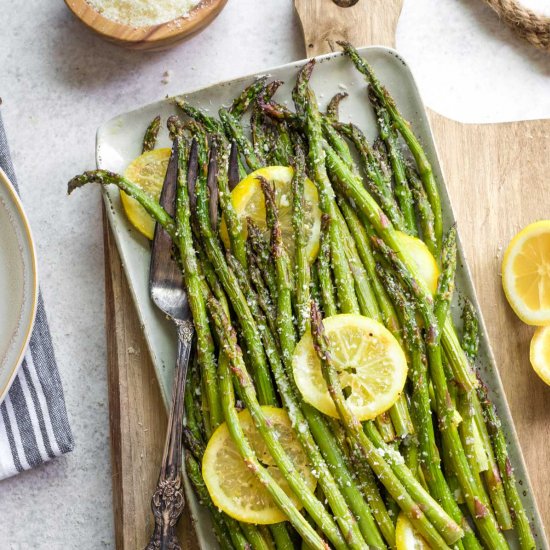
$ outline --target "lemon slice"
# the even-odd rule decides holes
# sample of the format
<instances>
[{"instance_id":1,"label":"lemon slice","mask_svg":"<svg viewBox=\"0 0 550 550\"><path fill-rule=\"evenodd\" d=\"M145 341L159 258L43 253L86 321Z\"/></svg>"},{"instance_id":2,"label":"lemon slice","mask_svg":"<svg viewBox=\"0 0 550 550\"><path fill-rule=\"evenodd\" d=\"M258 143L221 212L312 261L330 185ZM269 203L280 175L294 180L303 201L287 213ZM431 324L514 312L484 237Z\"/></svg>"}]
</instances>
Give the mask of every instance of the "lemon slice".
<instances>
[{"instance_id":1,"label":"lemon slice","mask_svg":"<svg viewBox=\"0 0 550 550\"><path fill-rule=\"evenodd\" d=\"M546 384L550 386L550 326L539 327L535 332L531 341L530 350L530 361L535 371L538 375Z\"/></svg>"},{"instance_id":2,"label":"lemon slice","mask_svg":"<svg viewBox=\"0 0 550 550\"><path fill-rule=\"evenodd\" d=\"M550 324L550 220L543 220L529 225L516 235L509 244L504 255L502 267L502 282L505 294L511 307L522 321L530 325L546 326Z\"/></svg>"},{"instance_id":3,"label":"lemon slice","mask_svg":"<svg viewBox=\"0 0 550 550\"><path fill-rule=\"evenodd\" d=\"M171 152L170 148L162 148L146 152L135 159L128 165L124 174L125 178L131 181L149 194L157 201L159 200ZM153 239L155 226L155 222L153 220L141 205L134 199L121 191L120 195L122 204L128 219L137 230L149 239Z\"/></svg>"},{"instance_id":4,"label":"lemon slice","mask_svg":"<svg viewBox=\"0 0 550 550\"><path fill-rule=\"evenodd\" d=\"M268 491L246 464L235 446L225 422L216 429L209 441L202 462L202 473L206 486L215 505L229 515L239 521L257 524L272 524L287 520L286 515L278 508ZM292 429L288 415L284 409L264 406L262 410L275 431L280 442L292 460L297 470L313 492L316 482L309 468L307 458ZM290 497L297 507L301 507L282 474L277 467L263 439L255 427L249 411L244 410L238 414L240 424L246 437L258 458L278 484Z\"/></svg>"},{"instance_id":5,"label":"lemon slice","mask_svg":"<svg viewBox=\"0 0 550 550\"><path fill-rule=\"evenodd\" d=\"M406 516L402 513L400 513L397 520L396 527L396 546L397 550L430 550L430 546L426 542L414 529L412 524Z\"/></svg>"},{"instance_id":6,"label":"lemon slice","mask_svg":"<svg viewBox=\"0 0 550 550\"><path fill-rule=\"evenodd\" d=\"M232 204L243 225L243 235L246 239L246 218L250 217L259 227L265 231L268 239L265 209L265 201L260 182L256 177L261 176L275 185L275 197L281 225L283 242L292 261L294 253L294 233L292 225L292 190L291 185L294 171L291 167L277 166L269 166L253 172L238 183L231 193ZM305 204L304 221L308 243L306 248L308 257L311 264L318 254L321 225L321 216L317 188L310 180L306 178L304 188ZM225 245L229 248L230 243L225 223L222 219L220 231L221 237Z\"/></svg>"},{"instance_id":7,"label":"lemon slice","mask_svg":"<svg viewBox=\"0 0 550 550\"><path fill-rule=\"evenodd\" d=\"M400 231L396 231L398 239L403 249L403 252L409 261L417 267L420 276L434 296L436 292L440 271L435 259L426 245L423 241L415 237L406 234Z\"/></svg>"},{"instance_id":8,"label":"lemon slice","mask_svg":"<svg viewBox=\"0 0 550 550\"><path fill-rule=\"evenodd\" d=\"M382 324L372 319L354 314L342 314L326 318L323 322L330 345L332 358L339 375L348 406L359 420L372 419L390 408L396 401L403 390L407 375L407 365L404 352L395 338ZM293 372L296 383L305 400L323 413L338 418L338 414L323 377L320 361L314 348L311 333L307 332L296 346L293 358Z\"/></svg>"}]
</instances>

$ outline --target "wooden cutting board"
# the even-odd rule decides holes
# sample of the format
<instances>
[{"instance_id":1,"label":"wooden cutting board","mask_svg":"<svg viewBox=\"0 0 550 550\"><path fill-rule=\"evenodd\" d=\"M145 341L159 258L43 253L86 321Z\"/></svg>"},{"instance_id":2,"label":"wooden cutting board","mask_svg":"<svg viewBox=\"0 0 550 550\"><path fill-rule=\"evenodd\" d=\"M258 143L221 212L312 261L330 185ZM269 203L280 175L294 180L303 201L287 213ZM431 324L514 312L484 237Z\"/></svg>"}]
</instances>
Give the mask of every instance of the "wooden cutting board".
<instances>
[{"instance_id":1,"label":"wooden cutting board","mask_svg":"<svg viewBox=\"0 0 550 550\"><path fill-rule=\"evenodd\" d=\"M550 471L546 451L550 437L550 389L539 380L529 366L529 342L533 330L520 322L506 303L500 284L500 266L502 249L520 228L537 219L550 218L550 204L547 179L550 172L550 120L498 124L461 124L430 111L430 120L474 282L539 507L546 530L550 533ZM152 530L149 499L156 482L157 468L161 457L166 418L154 372L112 235L105 222L107 330L111 439L113 471L113 496L117 549L134 550L144 547ZM337 7L332 0L294 0L303 27L307 57L329 52L335 40L345 38L357 46L374 45L393 46L397 22L401 11L402 0L361 0L351 8ZM189 517L185 515L180 524L180 534L183 548L193 549L197 547Z\"/></svg>"}]
</instances>

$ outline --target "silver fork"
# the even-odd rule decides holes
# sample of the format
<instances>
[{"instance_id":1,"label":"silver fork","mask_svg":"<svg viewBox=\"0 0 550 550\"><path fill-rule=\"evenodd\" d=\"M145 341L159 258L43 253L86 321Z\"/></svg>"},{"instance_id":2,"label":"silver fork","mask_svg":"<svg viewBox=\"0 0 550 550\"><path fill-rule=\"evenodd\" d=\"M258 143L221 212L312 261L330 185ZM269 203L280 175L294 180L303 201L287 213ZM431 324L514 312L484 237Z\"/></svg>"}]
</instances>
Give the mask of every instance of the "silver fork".
<instances>
[{"instance_id":1,"label":"silver fork","mask_svg":"<svg viewBox=\"0 0 550 550\"><path fill-rule=\"evenodd\" d=\"M193 342L194 328L180 268L172 256L172 240L161 226L157 224L153 241L150 268L149 285L151 298L158 308L166 314L176 325L178 337L176 367L171 405L162 463L156 488L151 501L151 506L155 521L154 531L146 550L181 550L175 531L175 527L182 513L185 502L183 492L181 471L182 467L182 422L186 375ZM170 215L174 216L178 163L177 139L175 139L160 199L160 203Z\"/></svg>"}]
</instances>

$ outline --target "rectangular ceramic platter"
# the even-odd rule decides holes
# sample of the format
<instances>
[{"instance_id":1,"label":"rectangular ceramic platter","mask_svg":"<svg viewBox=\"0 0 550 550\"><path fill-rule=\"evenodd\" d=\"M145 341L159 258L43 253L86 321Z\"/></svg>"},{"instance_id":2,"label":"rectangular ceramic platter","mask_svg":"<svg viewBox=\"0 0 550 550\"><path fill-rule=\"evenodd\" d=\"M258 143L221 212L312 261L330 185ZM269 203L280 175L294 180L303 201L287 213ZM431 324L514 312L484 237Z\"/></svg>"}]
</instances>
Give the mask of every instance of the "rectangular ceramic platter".
<instances>
[{"instance_id":1,"label":"rectangular ceramic platter","mask_svg":"<svg viewBox=\"0 0 550 550\"><path fill-rule=\"evenodd\" d=\"M149 242L129 225L121 208L118 190L113 187L105 190L107 212L154 364L165 403L169 404L175 359L176 337L174 329L153 305L148 294ZM445 226L449 227L455 220L444 182L426 112L411 72L402 58L393 50L380 47L369 47L359 51L373 66L381 82L388 87L405 117L409 121L425 147L440 186ZM97 134L97 167L122 173L130 161L140 154L143 134L150 121L159 113L164 123L168 116L178 112L169 98L114 118L100 127ZM364 130L371 141L377 136L376 121L367 101L365 81L348 60L339 54L321 56L313 74L312 85L323 107L336 92L347 90L351 96L341 104L341 120L352 120ZM490 389L492 399L498 408L502 420L517 478L522 484L522 497L535 532L538 548L548 548L532 494L522 455L484 326L482 326L479 361L477 366ZM198 91L182 94L191 104L209 111L215 116L220 105L228 105L235 96L258 75L249 76L218 84ZM199 506L187 482L187 497L194 518L201 547L209 550L217 547L207 515ZM267 74L286 83L277 91L277 100L291 106L291 90L301 61L270 70ZM479 309L461 245L457 277L458 292L470 298ZM163 129L159 138L159 146L170 146L167 130ZM459 323L459 308L455 305L454 312ZM518 548L514 541L512 548Z\"/></svg>"}]
</instances>

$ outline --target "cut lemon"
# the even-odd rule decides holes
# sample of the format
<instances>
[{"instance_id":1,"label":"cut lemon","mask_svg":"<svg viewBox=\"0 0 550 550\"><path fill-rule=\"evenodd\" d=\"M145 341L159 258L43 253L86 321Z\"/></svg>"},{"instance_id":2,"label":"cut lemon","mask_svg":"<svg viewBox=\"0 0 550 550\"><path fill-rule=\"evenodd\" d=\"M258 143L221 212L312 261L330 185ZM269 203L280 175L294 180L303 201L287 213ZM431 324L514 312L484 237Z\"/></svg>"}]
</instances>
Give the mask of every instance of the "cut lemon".
<instances>
[{"instance_id":1,"label":"cut lemon","mask_svg":"<svg viewBox=\"0 0 550 550\"><path fill-rule=\"evenodd\" d=\"M359 420L371 419L386 411L396 402L404 387L407 376L407 364L404 352L395 338L382 324L372 319L354 314L342 314L326 318L323 322L330 345L331 356L338 373L348 406ZM320 360L314 348L311 333L307 332L296 346L293 358L293 372L296 383L305 400L323 413L338 418L338 414L323 377Z\"/></svg>"},{"instance_id":2,"label":"cut lemon","mask_svg":"<svg viewBox=\"0 0 550 550\"><path fill-rule=\"evenodd\" d=\"M230 516L239 521L257 524L272 524L287 520L286 515L278 508L268 491L244 461L233 441L225 423L216 429L209 441L202 462L202 473L206 486L215 505ZM265 406L262 410L276 433L278 439L293 462L295 467L312 491L316 488L316 481L309 468L307 458L291 426L288 415L284 409ZM289 495L296 506L301 507L285 479L277 467L263 439L256 429L248 409L244 410L237 415L244 434L259 460L282 489Z\"/></svg>"},{"instance_id":3,"label":"cut lemon","mask_svg":"<svg viewBox=\"0 0 550 550\"><path fill-rule=\"evenodd\" d=\"M529 225L514 237L505 251L502 266L502 282L505 294L511 307L522 321L530 325L546 326L550 324L550 220L543 220Z\"/></svg>"},{"instance_id":4,"label":"cut lemon","mask_svg":"<svg viewBox=\"0 0 550 550\"><path fill-rule=\"evenodd\" d=\"M396 546L397 550L430 550L430 547L422 537L415 531L413 526L409 519L402 513L400 513L397 520L396 527Z\"/></svg>"},{"instance_id":5,"label":"cut lemon","mask_svg":"<svg viewBox=\"0 0 550 550\"><path fill-rule=\"evenodd\" d=\"M550 386L550 326L539 327L535 332L531 341L530 350L530 361L535 371L538 375L546 384Z\"/></svg>"},{"instance_id":6,"label":"cut lemon","mask_svg":"<svg viewBox=\"0 0 550 550\"><path fill-rule=\"evenodd\" d=\"M436 293L440 271L435 259L426 245L423 241L415 237L406 234L400 231L396 231L398 239L403 249L403 252L409 261L418 268L419 274L433 295Z\"/></svg>"},{"instance_id":7,"label":"cut lemon","mask_svg":"<svg viewBox=\"0 0 550 550\"><path fill-rule=\"evenodd\" d=\"M246 239L246 218L250 217L265 233L268 240L264 196L258 176L262 176L275 186L275 196L282 232L283 241L292 261L294 253L294 233L292 223L292 189L291 185L294 171L291 167L277 166L269 166L253 172L238 183L231 193L231 198L234 209L242 222L243 230L243 235ZM307 243L306 250L310 262L314 261L318 253L321 224L321 214L317 189L311 181L306 178L304 188L305 205L304 212L304 220ZM225 245L229 248L230 243L225 223L222 219L220 231L221 237Z\"/></svg>"},{"instance_id":8,"label":"cut lemon","mask_svg":"<svg viewBox=\"0 0 550 550\"><path fill-rule=\"evenodd\" d=\"M132 161L127 168L124 174L125 178L131 181L149 194L157 201L159 200L171 152L170 148L162 148L146 152L141 155ZM153 239L155 226L155 222L153 220L141 205L134 199L121 191L121 201L128 219L136 229L149 239Z\"/></svg>"}]
</instances>

